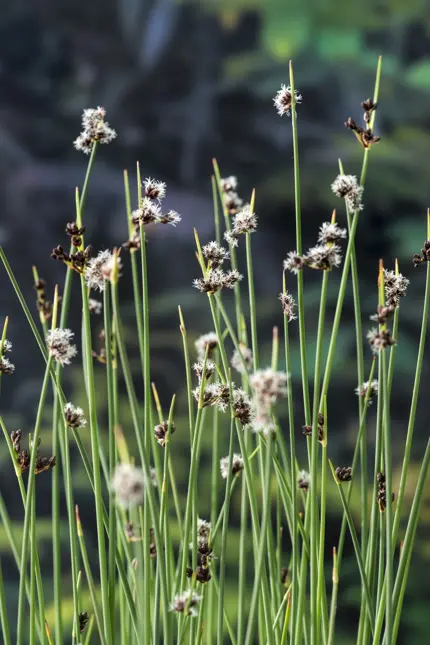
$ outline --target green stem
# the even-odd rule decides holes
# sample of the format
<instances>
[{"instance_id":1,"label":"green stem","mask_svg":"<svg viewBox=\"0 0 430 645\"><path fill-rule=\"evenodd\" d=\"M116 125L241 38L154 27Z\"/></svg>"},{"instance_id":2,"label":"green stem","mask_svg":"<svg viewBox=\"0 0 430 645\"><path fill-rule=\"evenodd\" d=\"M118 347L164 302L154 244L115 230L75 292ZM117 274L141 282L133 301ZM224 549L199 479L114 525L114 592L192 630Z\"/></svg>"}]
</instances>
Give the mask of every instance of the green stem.
<instances>
[{"instance_id":1,"label":"green stem","mask_svg":"<svg viewBox=\"0 0 430 645\"><path fill-rule=\"evenodd\" d=\"M295 97L295 88L292 61L290 61L290 82L292 101L291 114L293 145L294 181L295 205L296 241L296 248L298 255L302 254L301 208L300 179L297 119L297 115ZM305 422L308 426L311 421L311 414L308 375L305 324L304 299L303 271L299 271L297 275L298 308L299 326L299 334L301 365L304 410L305 414Z\"/></svg>"},{"instance_id":2,"label":"green stem","mask_svg":"<svg viewBox=\"0 0 430 645\"><path fill-rule=\"evenodd\" d=\"M52 357L50 356L47 363L40 396L33 436L26 497L24 523L20 564L20 577L18 599L17 634L17 638L16 645L22 645L24 641L25 592L25 575L27 564L31 523L31 503L34 487L35 489L35 468L37 448L45 403L49 385Z\"/></svg>"},{"instance_id":3,"label":"green stem","mask_svg":"<svg viewBox=\"0 0 430 645\"><path fill-rule=\"evenodd\" d=\"M12 645L12 641L11 641L9 625L7 613L7 608L6 604L4 586L3 581L3 577L1 563L0 559L0 618L1 622L4 645Z\"/></svg>"},{"instance_id":4,"label":"green stem","mask_svg":"<svg viewBox=\"0 0 430 645\"><path fill-rule=\"evenodd\" d=\"M228 455L229 463L228 474L226 484L224 506L222 534L220 553L219 587L218 598L218 611L217 634L217 645L223 645L223 609L225 601L224 595L226 579L226 565L225 561L226 553L229 516L233 472L232 474L232 466L234 442L234 418L232 414L231 418L230 429L229 451Z\"/></svg>"}]
</instances>

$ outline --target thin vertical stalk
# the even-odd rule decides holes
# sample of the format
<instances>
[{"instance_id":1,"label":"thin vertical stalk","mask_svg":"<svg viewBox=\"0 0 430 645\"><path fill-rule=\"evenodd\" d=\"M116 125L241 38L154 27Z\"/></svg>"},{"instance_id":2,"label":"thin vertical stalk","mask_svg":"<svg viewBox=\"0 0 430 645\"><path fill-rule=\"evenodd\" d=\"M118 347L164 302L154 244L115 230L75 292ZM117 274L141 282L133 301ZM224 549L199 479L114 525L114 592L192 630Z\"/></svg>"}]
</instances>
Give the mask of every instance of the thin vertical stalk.
<instances>
[{"instance_id":1,"label":"thin vertical stalk","mask_svg":"<svg viewBox=\"0 0 430 645\"><path fill-rule=\"evenodd\" d=\"M232 471L232 466L234 442L234 417L232 413L231 418L230 428L229 451L228 455L229 463L228 474L226 484L224 505L223 520L220 554L219 586L218 599L217 643L217 645L223 645L223 629L224 619L223 609L225 601L224 595L226 578L225 564L225 559L227 544L227 539L229 516L233 472ZM230 390L230 397L232 393ZM231 382L230 389L231 390Z\"/></svg>"},{"instance_id":2,"label":"thin vertical stalk","mask_svg":"<svg viewBox=\"0 0 430 645\"><path fill-rule=\"evenodd\" d=\"M351 259L351 272L353 291L356 345L357 375L357 386L360 387L364 381L364 366L363 335L360 298L359 289L359 282L355 244L352 246ZM368 499L367 490L367 444L366 427L364 426L361 442L360 451L360 462L361 474L360 472L361 496L360 501L362 510L361 515L361 537L362 549L364 553L366 547L367 531ZM348 228L348 233L351 229L351 214L347 204L345 202ZM362 397L358 396L358 405L359 417L361 420L363 408L363 402ZM339 169L342 176L344 171L342 162L339 159Z\"/></svg>"},{"instance_id":3,"label":"thin vertical stalk","mask_svg":"<svg viewBox=\"0 0 430 645\"><path fill-rule=\"evenodd\" d=\"M2 630L4 645L12 645L10 634L9 623L7 614L7 610L3 580L3 577L1 563L1 558L0 561L0 618Z\"/></svg>"},{"instance_id":4,"label":"thin vertical stalk","mask_svg":"<svg viewBox=\"0 0 430 645\"><path fill-rule=\"evenodd\" d=\"M253 591L251 599L248 623L245 639L245 645L251 645L253 642L253 638L256 614L258 599L261 591L260 586L262 578L266 549L267 533L270 514L271 500L271 489L270 485L272 456L272 434L270 433L267 439L266 448L266 456L264 478L265 476L264 489L265 493L263 503L263 510L261 524L260 539L255 570ZM272 630L271 625L267 625L268 636Z\"/></svg>"},{"instance_id":5,"label":"thin vertical stalk","mask_svg":"<svg viewBox=\"0 0 430 645\"><path fill-rule=\"evenodd\" d=\"M402 467L393 525L393 545L396 545L399 528L406 485L409 466L418 400L423 364L424 354L427 332L430 303L430 263L427 263L426 270L426 277L425 290L420 337L416 367L413 388L409 418L404 450ZM427 214L427 238L430 239L430 209Z\"/></svg>"},{"instance_id":6,"label":"thin vertical stalk","mask_svg":"<svg viewBox=\"0 0 430 645\"><path fill-rule=\"evenodd\" d=\"M98 429L92 351L90 315L88 302L89 296L83 274L81 280L81 288L84 336L83 341L83 352L85 371L87 377L89 413L89 423L91 440L96 516L100 580L102 600L104 632L107 645L112 645L111 620L110 612L107 561L103 516L103 502L100 463L99 428ZM76 205L78 226L82 226L82 217L80 206L79 194L76 190Z\"/></svg>"},{"instance_id":7,"label":"thin vertical stalk","mask_svg":"<svg viewBox=\"0 0 430 645\"><path fill-rule=\"evenodd\" d=\"M317 336L314 376L314 390L310 464L311 468L310 507L311 518L310 537L310 561L311 629L311 645L317 645L319 641L320 626L318 618L319 614L318 603L318 569L318 544L319 538L318 531L319 523L317 482L318 478L318 424L320 380L322 348L324 337L324 328L329 272L324 270L322 280Z\"/></svg>"},{"instance_id":8,"label":"thin vertical stalk","mask_svg":"<svg viewBox=\"0 0 430 645\"><path fill-rule=\"evenodd\" d=\"M25 592L25 574L27 567L27 563L31 523L31 507L33 491L35 487L35 468L37 448L40 432L43 414L50 378L50 371L53 357L49 356L45 370L44 378L41 391L32 441L32 445L28 479L23 532L20 565L20 577L18 597L17 636L16 645L22 645L24 641Z\"/></svg>"},{"instance_id":9,"label":"thin vertical stalk","mask_svg":"<svg viewBox=\"0 0 430 645\"><path fill-rule=\"evenodd\" d=\"M288 412L289 434L290 445L291 509L292 521L291 532L292 554L291 558L292 584L290 599L291 625L291 634L295 634L296 629L297 611L297 602L299 589L298 570L298 562L299 550L297 526L297 483L296 478L297 474L295 444L294 411L292 383L290 376L287 380L287 390ZM291 357L289 339L289 321L286 315L284 315L284 335L285 355L286 373L291 375ZM283 277L283 293L286 294L286 281L284 272Z\"/></svg>"},{"instance_id":10,"label":"thin vertical stalk","mask_svg":"<svg viewBox=\"0 0 430 645\"><path fill-rule=\"evenodd\" d=\"M336 619L338 589L339 581L337 563L337 556L336 549L337 548L333 547L333 560L332 587L332 591L330 613L329 625L328 640L327 645L334 645L334 639Z\"/></svg>"},{"instance_id":11,"label":"thin vertical stalk","mask_svg":"<svg viewBox=\"0 0 430 645\"><path fill-rule=\"evenodd\" d=\"M258 338L257 335L257 322L255 296L255 292L252 257L251 242L251 233L246 233L245 237L246 239L246 256L248 280L249 303L250 315L251 335L253 358L253 367L254 371L259 370ZM251 197L250 208L252 213L254 209L255 197L255 192L254 190Z\"/></svg>"},{"instance_id":12,"label":"thin vertical stalk","mask_svg":"<svg viewBox=\"0 0 430 645\"><path fill-rule=\"evenodd\" d=\"M290 61L289 71L292 102L291 109L291 114L293 146L294 182L295 206L296 242L296 248L298 255L302 254L301 202L300 185L300 174L296 102L294 77L292 61ZM305 324L304 297L303 272L299 271L297 275L298 308L299 328L299 338L300 346L301 368L305 422L308 426L311 422L311 414L308 375Z\"/></svg>"},{"instance_id":13,"label":"thin vertical stalk","mask_svg":"<svg viewBox=\"0 0 430 645\"><path fill-rule=\"evenodd\" d=\"M115 426L115 401L113 359L112 326L110 306L110 292L107 287L103 293L103 302L106 358L106 370L108 417L108 458L109 480L112 481L115 467L116 459ZM109 524L108 533L109 537L108 552L108 585L109 589L110 611L112 623L111 626L112 634L115 634L115 607L116 573L115 560L117 536L116 535L116 521L115 502L113 490L109 487Z\"/></svg>"}]
</instances>

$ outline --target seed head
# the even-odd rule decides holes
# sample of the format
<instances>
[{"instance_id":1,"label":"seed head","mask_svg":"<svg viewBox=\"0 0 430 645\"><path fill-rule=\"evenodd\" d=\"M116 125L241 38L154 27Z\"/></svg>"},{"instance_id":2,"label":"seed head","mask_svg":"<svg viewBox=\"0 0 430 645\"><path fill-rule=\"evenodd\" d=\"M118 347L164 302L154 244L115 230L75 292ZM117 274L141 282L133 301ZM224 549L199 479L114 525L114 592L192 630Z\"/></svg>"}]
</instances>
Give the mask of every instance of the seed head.
<instances>
[{"instance_id":1,"label":"seed head","mask_svg":"<svg viewBox=\"0 0 430 645\"><path fill-rule=\"evenodd\" d=\"M334 244L321 244L309 249L304 259L307 265L314 269L321 270L331 270L340 265L342 259L340 247Z\"/></svg>"},{"instance_id":2,"label":"seed head","mask_svg":"<svg viewBox=\"0 0 430 645\"><path fill-rule=\"evenodd\" d=\"M70 329L64 329L56 328L48 331L46 337L46 341L48 346L49 352L57 362L59 362L62 366L70 364L72 358L77 354L77 350L76 346L71 344L74 334Z\"/></svg>"},{"instance_id":3,"label":"seed head","mask_svg":"<svg viewBox=\"0 0 430 645\"><path fill-rule=\"evenodd\" d=\"M400 298L404 297L410 281L401 274L397 274L393 271L384 269L384 282L386 301L387 307L395 308L399 306L400 302Z\"/></svg>"},{"instance_id":4,"label":"seed head","mask_svg":"<svg viewBox=\"0 0 430 645\"><path fill-rule=\"evenodd\" d=\"M215 363L211 360L207 360L205 368L205 380L208 380L214 373L216 369ZM193 364L192 368L195 372L200 382L201 382L203 374L204 364L204 359Z\"/></svg>"},{"instance_id":5,"label":"seed head","mask_svg":"<svg viewBox=\"0 0 430 645\"><path fill-rule=\"evenodd\" d=\"M337 478L340 482L347 482L352 480L352 468L350 467L337 467L335 471Z\"/></svg>"},{"instance_id":6,"label":"seed head","mask_svg":"<svg viewBox=\"0 0 430 645\"><path fill-rule=\"evenodd\" d=\"M144 499L144 494L146 481L142 470L130 464L124 463L117 466L114 473L111 485L113 490L116 495L118 503L125 508L142 504Z\"/></svg>"},{"instance_id":7,"label":"seed head","mask_svg":"<svg viewBox=\"0 0 430 645\"><path fill-rule=\"evenodd\" d=\"M223 205L225 209L229 215L234 215L239 212L243 204L243 200L235 191L231 191L223 194Z\"/></svg>"},{"instance_id":8,"label":"seed head","mask_svg":"<svg viewBox=\"0 0 430 645\"><path fill-rule=\"evenodd\" d=\"M182 613L190 617L198 617L198 605L202 598L194 591L188 590L180 594L175 595L174 599L170 606L171 611Z\"/></svg>"},{"instance_id":9,"label":"seed head","mask_svg":"<svg viewBox=\"0 0 430 645\"><path fill-rule=\"evenodd\" d=\"M232 224L232 232L235 237L243 234L256 232L257 226L257 216L251 210L250 205L247 205L237 213L233 219Z\"/></svg>"},{"instance_id":10,"label":"seed head","mask_svg":"<svg viewBox=\"0 0 430 645\"><path fill-rule=\"evenodd\" d=\"M65 405L64 409L64 413L67 426L73 428L79 428L84 427L87 423L83 410L79 407L76 407L70 402Z\"/></svg>"},{"instance_id":11,"label":"seed head","mask_svg":"<svg viewBox=\"0 0 430 645\"><path fill-rule=\"evenodd\" d=\"M223 275L222 284L223 287L231 289L234 288L235 284L243 279L243 275L239 273L237 269L229 270L229 271Z\"/></svg>"},{"instance_id":12,"label":"seed head","mask_svg":"<svg viewBox=\"0 0 430 645\"><path fill-rule=\"evenodd\" d=\"M309 489L310 483L310 475L307 471L303 470L302 470L298 473L297 480L297 484L299 489L302 489L306 491Z\"/></svg>"},{"instance_id":13,"label":"seed head","mask_svg":"<svg viewBox=\"0 0 430 645\"><path fill-rule=\"evenodd\" d=\"M12 351L12 344L9 340L5 339L1 348L1 350L0 355L4 356L7 353Z\"/></svg>"},{"instance_id":14,"label":"seed head","mask_svg":"<svg viewBox=\"0 0 430 645\"><path fill-rule=\"evenodd\" d=\"M250 398L244 390L238 388L233 390L232 408L234 417L237 418L243 427L251 425L255 418L255 411Z\"/></svg>"},{"instance_id":15,"label":"seed head","mask_svg":"<svg viewBox=\"0 0 430 645\"><path fill-rule=\"evenodd\" d=\"M347 237L347 233L346 229L339 228L338 223L324 222L323 223L320 228L318 238L318 242L324 245L330 244Z\"/></svg>"},{"instance_id":16,"label":"seed head","mask_svg":"<svg viewBox=\"0 0 430 645\"><path fill-rule=\"evenodd\" d=\"M159 218L159 222L163 224L169 224L173 226L176 226L182 219L180 215L175 211L173 210L169 210L166 214L162 214Z\"/></svg>"},{"instance_id":17,"label":"seed head","mask_svg":"<svg viewBox=\"0 0 430 645\"><path fill-rule=\"evenodd\" d=\"M279 300L281 301L283 313L286 317L288 322L296 319L297 317L294 312L296 305L295 300L289 292L279 294Z\"/></svg>"},{"instance_id":18,"label":"seed head","mask_svg":"<svg viewBox=\"0 0 430 645\"><path fill-rule=\"evenodd\" d=\"M344 198L349 209L354 212L363 209L362 203L363 187L359 185L356 176L350 175L338 175L334 182L332 183L331 188L335 195L341 198Z\"/></svg>"},{"instance_id":19,"label":"seed head","mask_svg":"<svg viewBox=\"0 0 430 645\"><path fill-rule=\"evenodd\" d=\"M101 107L94 109L85 109L82 118L82 131L74 143L75 148L87 154L91 152L93 144L96 142L103 144L109 143L117 137L116 131L110 127L108 123L104 121L105 115L105 110Z\"/></svg>"},{"instance_id":20,"label":"seed head","mask_svg":"<svg viewBox=\"0 0 430 645\"><path fill-rule=\"evenodd\" d=\"M208 261L210 269L215 269L222 265L224 261L229 258L229 252L225 248L221 246L215 241L211 241L211 242L203 247L202 250L204 256Z\"/></svg>"},{"instance_id":21,"label":"seed head","mask_svg":"<svg viewBox=\"0 0 430 645\"><path fill-rule=\"evenodd\" d=\"M220 181L220 185L222 192L226 193L230 193L235 191L237 190L238 182L236 177L234 176L228 176L230 177L222 178Z\"/></svg>"},{"instance_id":22,"label":"seed head","mask_svg":"<svg viewBox=\"0 0 430 645\"><path fill-rule=\"evenodd\" d=\"M15 370L15 365L6 357L1 355L0 360L0 373L2 374L9 375L13 374Z\"/></svg>"},{"instance_id":23,"label":"seed head","mask_svg":"<svg viewBox=\"0 0 430 645\"><path fill-rule=\"evenodd\" d=\"M89 298L89 309L90 313L94 313L96 315L100 315L102 311L102 302L92 298Z\"/></svg>"},{"instance_id":24,"label":"seed head","mask_svg":"<svg viewBox=\"0 0 430 645\"><path fill-rule=\"evenodd\" d=\"M368 381L364 382L359 386L355 390L355 394L365 399L369 390L368 399L368 405L372 405L372 398L378 394L378 381L379 380L375 379L370 382Z\"/></svg>"},{"instance_id":25,"label":"seed head","mask_svg":"<svg viewBox=\"0 0 430 645\"><path fill-rule=\"evenodd\" d=\"M244 467L243 460L242 456L240 454L234 453L232 459L231 465L231 469L233 477L237 475L242 471ZM230 461L228 456L227 456L220 459L220 467L221 475L223 479L227 479L229 472Z\"/></svg>"},{"instance_id":26,"label":"seed head","mask_svg":"<svg viewBox=\"0 0 430 645\"><path fill-rule=\"evenodd\" d=\"M165 197L166 193L166 183L150 178L146 178L143 182L144 193L145 197L156 200L161 201Z\"/></svg>"},{"instance_id":27,"label":"seed head","mask_svg":"<svg viewBox=\"0 0 430 645\"><path fill-rule=\"evenodd\" d=\"M230 398L230 394L229 385L220 382L216 382L206 386L203 392L201 405L204 407L211 406L217 406L223 413L227 410ZM198 402L200 401L200 385L191 392Z\"/></svg>"},{"instance_id":28,"label":"seed head","mask_svg":"<svg viewBox=\"0 0 430 645\"><path fill-rule=\"evenodd\" d=\"M373 353L377 353L381 350L386 348L387 346L391 346L396 344L396 339L392 338L390 330L380 330L373 328L367 333L367 338L371 347Z\"/></svg>"},{"instance_id":29,"label":"seed head","mask_svg":"<svg viewBox=\"0 0 430 645\"><path fill-rule=\"evenodd\" d=\"M292 105L292 100L293 100L291 87L284 84L282 84L280 89L277 93L273 99L274 105L276 108L279 115L281 116L285 115L290 116ZM302 101L302 97L296 89L294 93L295 103L299 105Z\"/></svg>"},{"instance_id":30,"label":"seed head","mask_svg":"<svg viewBox=\"0 0 430 645\"><path fill-rule=\"evenodd\" d=\"M275 371L270 368L258 370L251 375L250 380L250 384L257 402L264 407L270 407L277 402L278 399L286 397L287 393L286 383L288 378L286 372Z\"/></svg>"},{"instance_id":31,"label":"seed head","mask_svg":"<svg viewBox=\"0 0 430 645\"><path fill-rule=\"evenodd\" d=\"M100 291L104 291L107 280L112 280L113 276L113 272L116 262L118 269L118 274L122 267L122 262L116 253L113 253L107 249L98 253L97 257L96 257L89 260L85 269L84 276L86 284L90 289L97 289Z\"/></svg>"},{"instance_id":32,"label":"seed head","mask_svg":"<svg viewBox=\"0 0 430 645\"><path fill-rule=\"evenodd\" d=\"M223 282L225 274L221 269L210 269L206 277L197 278L193 280L193 286L203 293L213 294L220 290L223 286Z\"/></svg>"},{"instance_id":33,"label":"seed head","mask_svg":"<svg viewBox=\"0 0 430 645\"><path fill-rule=\"evenodd\" d=\"M244 374L248 372L252 369L253 359L252 349L246 347L243 343L240 343L240 352L235 348L231 361L231 366L240 373Z\"/></svg>"},{"instance_id":34,"label":"seed head","mask_svg":"<svg viewBox=\"0 0 430 645\"><path fill-rule=\"evenodd\" d=\"M133 224L137 227L139 227L141 223L145 226L154 223L158 221L162 215L161 207L153 201L148 197L144 197L139 208L133 211L131 216Z\"/></svg>"},{"instance_id":35,"label":"seed head","mask_svg":"<svg viewBox=\"0 0 430 645\"><path fill-rule=\"evenodd\" d=\"M287 270L297 275L302 268L306 265L302 256L298 255L296 251L290 251L287 256L287 257L284 261L283 266L285 271Z\"/></svg>"},{"instance_id":36,"label":"seed head","mask_svg":"<svg viewBox=\"0 0 430 645\"><path fill-rule=\"evenodd\" d=\"M208 350L208 358L212 358L214 351L218 346L218 340L217 336L215 332L210 332L199 337L195 342L195 347L199 360L203 360L206 354L206 350Z\"/></svg>"},{"instance_id":37,"label":"seed head","mask_svg":"<svg viewBox=\"0 0 430 645\"><path fill-rule=\"evenodd\" d=\"M161 423L155 426L154 430L154 434L156 439L160 445L164 447L166 443L166 441L168 430L168 421L165 420ZM175 432L176 428L175 424L172 421L170 428L170 436Z\"/></svg>"}]
</instances>

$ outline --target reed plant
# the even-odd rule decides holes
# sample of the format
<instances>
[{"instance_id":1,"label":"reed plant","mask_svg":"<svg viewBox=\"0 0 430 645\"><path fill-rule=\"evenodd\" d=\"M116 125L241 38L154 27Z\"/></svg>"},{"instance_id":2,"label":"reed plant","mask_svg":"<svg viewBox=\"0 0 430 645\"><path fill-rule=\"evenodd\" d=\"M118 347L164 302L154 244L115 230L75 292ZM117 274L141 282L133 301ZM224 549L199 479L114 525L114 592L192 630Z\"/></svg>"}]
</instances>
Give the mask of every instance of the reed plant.
<instances>
[{"instance_id":1,"label":"reed plant","mask_svg":"<svg viewBox=\"0 0 430 645\"><path fill-rule=\"evenodd\" d=\"M364 151L360 175L346 174L341 161L333 173L334 210L319 229L315 246L303 252L300 192L299 123L301 100L290 64L288 85L283 85L274 98L275 107L292 133L292 174L295 196L296 249L289 250L279 275L281 329L273 329L271 364L260 363L262 340L268 333L259 327L254 275L260 261L252 252L253 234L258 235L258 194L243 202L235 176L224 177L213 159L212 191L215 234L213 240L203 240L195 229L195 297L206 299L213 325L191 344L183 310L178 310L178 338L182 341L184 366L182 390L161 403L156 383L152 383L149 277L158 259L149 260L152 234L161 225L182 225L179 213L162 208L166 187L162 182L125 172L124 243L96 254L86 242L86 200L100 147L116 139L102 108L84 110L82 131L74 147L90 156L83 187L75 191L76 218L65 226L70 249L58 245L51 257L65 266L64 285L56 287L52 299L36 269L37 316L24 298L8 259L0 247L5 280L9 278L45 363L34 426L27 437L0 418L12 483L16 480L22 504L22 530L17 534L4 495L0 495L0 515L19 578L18 598L7 598L5 578L0 565L0 616L3 644L142 645L204 644L333 645L344 641L336 620L346 584L343 565L345 540L351 539L361 589L356 625L351 626L351 641L360 645L396 645L401 622L404 598L430 459L430 442L425 448L412 500L406 491L424 356L430 300L430 218L423 226L424 248L412 259L416 267L426 263L421 331L399 486L394 490L390 405L402 304L408 284L395 261L390 269L375 257L374 327L364 336L367 315L362 315L355 238L365 205L370 156L379 139L375 132L381 72L379 59L373 98L363 101L364 127L349 118L345 124ZM353 291L357 378L356 437L349 464L335 464L330 421L337 413L330 385L347 290ZM52 585L42 576L38 548L38 484L42 476L52 478ZM313 369L309 363L309 322L306 309L306 278L312 271L321 274L321 287ZM132 363L122 320L120 292L131 271L138 361ZM181 434L190 436L186 490L179 490L174 438ZM71 362L80 369L85 392L82 408L70 401L69 382L62 377ZM327 543L326 529L329 490L336 491L340 519L336 544ZM6 317L0 344L0 378L20 378L7 354L11 351ZM89 489L84 514L78 506L72 452L79 454ZM238 539L238 573L228 570L228 551L232 543L232 501L237 499L241 510L234 529ZM202 459L202 439L211 432L210 491L201 486L207 465ZM296 324L301 373L293 375L291 329ZM338 286L334 318L328 318L328 291L333 280ZM71 308L82 310L79 333L68 328ZM103 320L103 349L96 349L95 330L98 315ZM52 426L52 442L40 441L42 424ZM72 281L81 282L79 307L72 299ZM67 550L59 525L65 512L68 521ZM108 418L98 409L98 388L102 387ZM186 416L179 414L177 396L185 391ZM296 411L294 387L299 381L302 410ZM137 186L137 205L133 211L130 185ZM66 605L66 579L72 592L71 610ZM360 500L360 515L351 502L354 489ZM89 530L83 518L92 514L96 524ZM91 557L89 542L95 540L97 558ZM242 245L246 260L243 267L237 250ZM132 425L124 427L124 406ZM53 612L48 612L46 598L53 598ZM306 451L295 449L301 441Z\"/></svg>"}]
</instances>

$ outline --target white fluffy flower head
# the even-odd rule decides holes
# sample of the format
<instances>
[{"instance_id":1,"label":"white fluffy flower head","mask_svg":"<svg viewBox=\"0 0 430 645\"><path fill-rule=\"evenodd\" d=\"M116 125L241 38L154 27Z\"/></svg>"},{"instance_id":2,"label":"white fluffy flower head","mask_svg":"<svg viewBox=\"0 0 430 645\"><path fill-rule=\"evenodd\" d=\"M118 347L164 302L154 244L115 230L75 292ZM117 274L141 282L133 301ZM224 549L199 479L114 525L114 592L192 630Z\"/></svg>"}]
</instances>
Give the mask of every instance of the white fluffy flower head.
<instances>
[{"instance_id":1,"label":"white fluffy flower head","mask_svg":"<svg viewBox=\"0 0 430 645\"><path fill-rule=\"evenodd\" d=\"M116 497L118 503L125 508L142 504L144 499L144 494L146 481L143 471L139 468L127 463L117 465L114 473L111 485Z\"/></svg>"},{"instance_id":2,"label":"white fluffy flower head","mask_svg":"<svg viewBox=\"0 0 430 645\"><path fill-rule=\"evenodd\" d=\"M83 427L88 423L84 415L82 408L74 406L70 401L64 406L64 413L67 426L73 428L79 428Z\"/></svg>"},{"instance_id":3,"label":"white fluffy flower head","mask_svg":"<svg viewBox=\"0 0 430 645\"><path fill-rule=\"evenodd\" d=\"M279 115L281 116L285 115L290 116L292 107L293 99L291 87L284 84L283 83L273 99L274 105L276 108ZM300 104L302 101L302 96L295 89L294 96L295 100L295 104Z\"/></svg>"},{"instance_id":4,"label":"white fluffy flower head","mask_svg":"<svg viewBox=\"0 0 430 645\"><path fill-rule=\"evenodd\" d=\"M112 281L115 264L117 264L118 275L122 267L122 262L117 254L113 254L110 250L107 249L99 252L99 253L96 257L89 260L85 269L84 277L86 284L90 289L102 291L105 289L107 279Z\"/></svg>"},{"instance_id":5,"label":"white fluffy flower head","mask_svg":"<svg viewBox=\"0 0 430 645\"><path fill-rule=\"evenodd\" d=\"M49 330L46 336L46 341L48 346L49 352L53 358L63 366L70 364L72 358L77 354L77 350L76 346L71 344L74 334L70 329L65 329L55 328L50 330Z\"/></svg>"}]
</instances>

